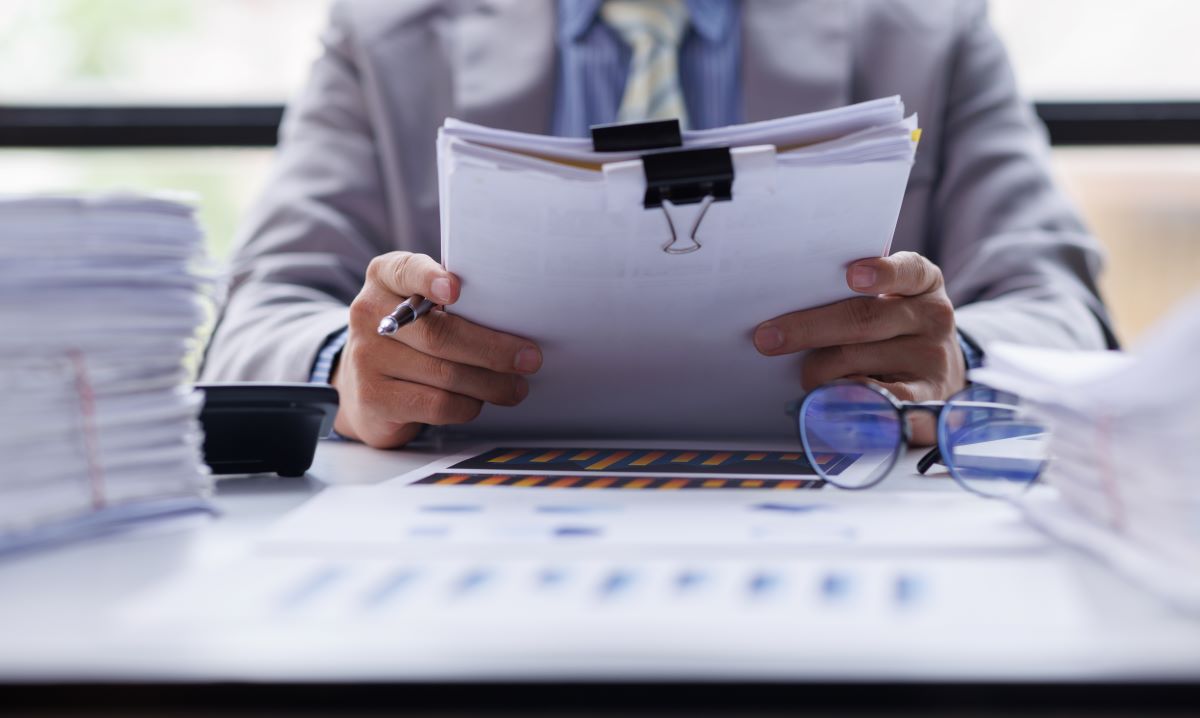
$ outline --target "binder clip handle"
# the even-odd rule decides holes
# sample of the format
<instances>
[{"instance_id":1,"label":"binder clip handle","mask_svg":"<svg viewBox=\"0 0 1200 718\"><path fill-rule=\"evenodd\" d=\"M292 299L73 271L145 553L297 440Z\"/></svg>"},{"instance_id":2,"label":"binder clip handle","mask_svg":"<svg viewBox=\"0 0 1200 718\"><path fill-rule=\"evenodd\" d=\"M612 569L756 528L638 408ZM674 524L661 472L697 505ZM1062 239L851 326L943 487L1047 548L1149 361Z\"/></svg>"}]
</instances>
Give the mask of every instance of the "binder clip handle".
<instances>
[{"instance_id":1,"label":"binder clip handle","mask_svg":"<svg viewBox=\"0 0 1200 718\"><path fill-rule=\"evenodd\" d=\"M685 240L681 238L673 220L670 210L674 209L675 205L670 199L663 199L661 206L670 230L670 238L662 247L662 251L668 254L686 254L699 250L702 246L696 236L703 219L714 200L713 195L707 195L701 201L702 205Z\"/></svg>"},{"instance_id":2,"label":"binder clip handle","mask_svg":"<svg viewBox=\"0 0 1200 718\"><path fill-rule=\"evenodd\" d=\"M594 152L632 152L675 147L681 147L683 143L679 119L669 119L641 122L601 124L590 127Z\"/></svg>"}]
</instances>

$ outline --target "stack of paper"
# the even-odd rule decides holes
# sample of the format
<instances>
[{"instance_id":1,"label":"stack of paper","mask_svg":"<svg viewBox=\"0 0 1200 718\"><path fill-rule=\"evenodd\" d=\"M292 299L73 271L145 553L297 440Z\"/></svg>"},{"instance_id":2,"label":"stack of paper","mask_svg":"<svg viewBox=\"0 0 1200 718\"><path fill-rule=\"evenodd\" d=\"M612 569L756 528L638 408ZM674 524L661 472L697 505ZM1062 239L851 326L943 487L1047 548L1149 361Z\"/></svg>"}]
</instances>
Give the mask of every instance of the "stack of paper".
<instances>
[{"instance_id":1,"label":"stack of paper","mask_svg":"<svg viewBox=\"0 0 1200 718\"><path fill-rule=\"evenodd\" d=\"M1050 429L1050 459L1046 478L1059 492L1059 500L1028 502L1029 516L1056 535L1098 553L1127 574L1178 603L1200 611L1200 374L1195 371L1196 357L1200 356L1200 302L1198 298L1165 322L1133 354L1066 352L1011 346L989 347L988 367L973 373L972 378L1025 396Z\"/></svg>"},{"instance_id":2,"label":"stack of paper","mask_svg":"<svg viewBox=\"0 0 1200 718\"><path fill-rule=\"evenodd\" d=\"M529 397L517 408L490 407L465 429L479 433L570 436L795 438L785 406L801 392L799 356L763 357L751 344L756 325L783 314L849 298L845 270L853 260L887 254L918 141L914 116L906 119L900 98L894 97L828 111L739 126L683 133L683 150L729 147L733 176L730 199L646 207L647 180L642 155L680 150L598 153L587 139L536 136L447 120L439 139L443 262L464 282L460 300L449 310L480 324L537 341L544 353L543 369L531 379Z\"/></svg>"},{"instance_id":3,"label":"stack of paper","mask_svg":"<svg viewBox=\"0 0 1200 718\"><path fill-rule=\"evenodd\" d=\"M201 398L188 389L185 359L195 349L196 333L208 310L201 293L210 283L202 265L203 238L190 207L163 197L108 196L91 198L57 197L0 197L0 458L0 550L108 528L142 516L193 508L209 482L200 452L201 436L197 419Z\"/></svg>"}]
</instances>

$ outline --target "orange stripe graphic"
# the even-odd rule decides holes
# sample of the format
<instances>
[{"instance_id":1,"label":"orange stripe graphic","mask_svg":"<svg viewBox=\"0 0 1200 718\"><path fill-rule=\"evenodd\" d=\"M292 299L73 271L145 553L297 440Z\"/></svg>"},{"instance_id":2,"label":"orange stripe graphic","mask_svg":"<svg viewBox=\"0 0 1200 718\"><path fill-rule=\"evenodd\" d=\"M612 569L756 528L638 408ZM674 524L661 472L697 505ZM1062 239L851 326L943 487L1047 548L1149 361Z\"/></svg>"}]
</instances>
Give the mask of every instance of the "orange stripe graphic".
<instances>
[{"instance_id":1,"label":"orange stripe graphic","mask_svg":"<svg viewBox=\"0 0 1200 718\"><path fill-rule=\"evenodd\" d=\"M688 463L695 459L699 454L696 452L684 452L672 459L672 463Z\"/></svg>"},{"instance_id":2,"label":"orange stripe graphic","mask_svg":"<svg viewBox=\"0 0 1200 718\"><path fill-rule=\"evenodd\" d=\"M765 453L749 453L745 458L746 461L761 461L768 455Z\"/></svg>"},{"instance_id":3,"label":"orange stripe graphic","mask_svg":"<svg viewBox=\"0 0 1200 718\"><path fill-rule=\"evenodd\" d=\"M581 480L579 477L567 477L558 480L548 485L548 488L564 488L569 487Z\"/></svg>"},{"instance_id":4,"label":"orange stripe graphic","mask_svg":"<svg viewBox=\"0 0 1200 718\"><path fill-rule=\"evenodd\" d=\"M491 463L504 463L512 460L518 457L525 452L522 450L516 450L488 460Z\"/></svg>"},{"instance_id":5,"label":"orange stripe graphic","mask_svg":"<svg viewBox=\"0 0 1200 718\"><path fill-rule=\"evenodd\" d=\"M440 485L452 485L460 483L470 478L464 474L463 474L446 477L436 482Z\"/></svg>"},{"instance_id":6,"label":"orange stripe graphic","mask_svg":"<svg viewBox=\"0 0 1200 718\"><path fill-rule=\"evenodd\" d=\"M701 484L702 488L720 488L726 484L726 480L716 479L709 479L711 480L706 480Z\"/></svg>"},{"instance_id":7,"label":"orange stripe graphic","mask_svg":"<svg viewBox=\"0 0 1200 718\"><path fill-rule=\"evenodd\" d=\"M545 480L545 477L539 476L531 476L518 481L512 485L519 487L528 487L535 486Z\"/></svg>"},{"instance_id":8,"label":"orange stripe graphic","mask_svg":"<svg viewBox=\"0 0 1200 718\"><path fill-rule=\"evenodd\" d=\"M589 489L600 489L607 488L617 480L615 477L607 477L603 478L597 479L586 485L582 488Z\"/></svg>"},{"instance_id":9,"label":"orange stripe graphic","mask_svg":"<svg viewBox=\"0 0 1200 718\"><path fill-rule=\"evenodd\" d=\"M764 482L761 480L742 480L740 484L742 488L758 488L763 486Z\"/></svg>"},{"instance_id":10,"label":"orange stripe graphic","mask_svg":"<svg viewBox=\"0 0 1200 718\"><path fill-rule=\"evenodd\" d=\"M549 462L559 457L565 452L561 450L557 450L553 451L549 451L538 456L532 459L532 463L544 463Z\"/></svg>"},{"instance_id":11,"label":"orange stripe graphic","mask_svg":"<svg viewBox=\"0 0 1200 718\"><path fill-rule=\"evenodd\" d=\"M784 461L795 461L800 459L801 455L796 453L790 453L784 454L779 458Z\"/></svg>"},{"instance_id":12,"label":"orange stripe graphic","mask_svg":"<svg viewBox=\"0 0 1200 718\"><path fill-rule=\"evenodd\" d=\"M584 461L590 459L598 454L600 452L592 450L587 451L583 451L576 454L571 457L570 456L571 460L578 461Z\"/></svg>"},{"instance_id":13,"label":"orange stripe graphic","mask_svg":"<svg viewBox=\"0 0 1200 718\"><path fill-rule=\"evenodd\" d=\"M621 487L625 489L641 489L646 487L652 482L648 479L634 479Z\"/></svg>"},{"instance_id":14,"label":"orange stripe graphic","mask_svg":"<svg viewBox=\"0 0 1200 718\"><path fill-rule=\"evenodd\" d=\"M778 490L786 490L795 489L799 486L800 482L792 480L789 480L780 482L774 487Z\"/></svg>"},{"instance_id":15,"label":"orange stripe graphic","mask_svg":"<svg viewBox=\"0 0 1200 718\"><path fill-rule=\"evenodd\" d=\"M634 466L645 466L655 461L664 456L666 452L662 451L654 451L647 454L630 463Z\"/></svg>"},{"instance_id":16,"label":"orange stripe graphic","mask_svg":"<svg viewBox=\"0 0 1200 718\"><path fill-rule=\"evenodd\" d=\"M719 453L715 454L711 457L703 462L703 465L708 466L718 466L730 458L733 454L725 452L726 453Z\"/></svg>"},{"instance_id":17,"label":"orange stripe graphic","mask_svg":"<svg viewBox=\"0 0 1200 718\"><path fill-rule=\"evenodd\" d=\"M681 479L676 479L667 482L660 487L663 490L680 489L687 485L687 480Z\"/></svg>"},{"instance_id":18,"label":"orange stripe graphic","mask_svg":"<svg viewBox=\"0 0 1200 718\"><path fill-rule=\"evenodd\" d=\"M504 475L496 475L480 481L478 485L485 486L492 486L502 484L509 480L511 477Z\"/></svg>"},{"instance_id":19,"label":"orange stripe graphic","mask_svg":"<svg viewBox=\"0 0 1200 718\"><path fill-rule=\"evenodd\" d=\"M615 451L607 457L586 467L590 471L597 471L605 469L627 457L634 452L631 451Z\"/></svg>"}]
</instances>

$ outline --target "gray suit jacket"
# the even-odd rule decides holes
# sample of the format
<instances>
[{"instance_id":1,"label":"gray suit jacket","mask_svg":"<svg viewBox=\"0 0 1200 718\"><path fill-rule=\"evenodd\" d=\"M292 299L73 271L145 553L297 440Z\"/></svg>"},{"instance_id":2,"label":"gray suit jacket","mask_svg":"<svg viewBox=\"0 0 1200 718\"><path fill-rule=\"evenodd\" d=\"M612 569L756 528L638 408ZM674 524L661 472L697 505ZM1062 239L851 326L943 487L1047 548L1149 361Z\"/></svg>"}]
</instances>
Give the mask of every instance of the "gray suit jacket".
<instances>
[{"instance_id":1,"label":"gray suit jacket","mask_svg":"<svg viewBox=\"0 0 1200 718\"><path fill-rule=\"evenodd\" d=\"M439 242L435 131L446 117L530 132L549 132L555 71L554 4L549 0L342 0L334 4L323 55L316 63L306 90L288 108L274 172L262 197L245 221L235 257L229 299L210 347L204 373L209 380L307 381L316 354L327 336L348 324L347 306L360 289L370 259L397 248L438 256ZM892 248L921 252L942 266L961 329L983 346L1002 340L1061 347L1103 348L1110 336L1093 280L1102 262L1099 248L1049 176L1043 132L1026 104L1019 100L1004 49L988 23L983 0L743 0L743 74L745 118L751 121L817 110L898 93L920 117L923 133Z\"/></svg>"}]
</instances>

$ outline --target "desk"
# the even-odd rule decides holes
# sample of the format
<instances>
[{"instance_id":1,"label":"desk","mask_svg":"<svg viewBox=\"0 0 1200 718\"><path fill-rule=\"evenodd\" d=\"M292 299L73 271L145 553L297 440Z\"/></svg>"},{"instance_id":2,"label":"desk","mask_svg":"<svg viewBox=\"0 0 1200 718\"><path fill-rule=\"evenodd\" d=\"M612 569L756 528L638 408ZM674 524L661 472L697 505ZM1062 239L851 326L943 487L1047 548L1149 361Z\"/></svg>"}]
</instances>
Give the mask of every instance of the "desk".
<instances>
[{"instance_id":1,"label":"desk","mask_svg":"<svg viewBox=\"0 0 1200 718\"><path fill-rule=\"evenodd\" d=\"M93 700L117 701L121 706L222 706L227 699L276 708L325 706L340 711L355 706L380 705L425 708L565 707L590 710L628 706L718 709L821 707L949 707L973 709L1025 707L1031 701L1054 707L1081 705L1141 713L1186 698L1193 707L1200 692L1200 622L1178 616L1088 559L1049 544L1044 550L1084 589L1097 633L1088 646L1013 645L947 654L913 645L910 658L889 671L856 671L852 663L797 654L745 661L679 660L664 669L649 662L631 666L636 676L607 671L595 676L559 676L556 687L502 684L496 675L451 674L421 663L419 655L378 667L359 681L353 669L354 645L323 645L303 680L325 683L317 687L282 686L288 679L271 671L237 668L256 665L255 656L200 655L193 646L179 645L177 656L143 655L107 630L111 614L153 586L236 559L277 518L329 485L377 482L423 464L441 454L433 448L383 453L356 444L323 443L308 478L297 480L258 478L222 481L214 499L223 516L196 526L160 528L9 558L0 563L0 679L9 685L0 691L18 702L81 707ZM959 491L951 484L899 476L880 486L930 490ZM36 687L44 683L82 684L71 692ZM474 690L458 689L447 680L474 685ZM930 637L931 645L946 646L945 637ZM142 685L148 678L162 682L152 689ZM915 452L898 471L911 470ZM269 646L260 660L271 661Z\"/></svg>"}]
</instances>

